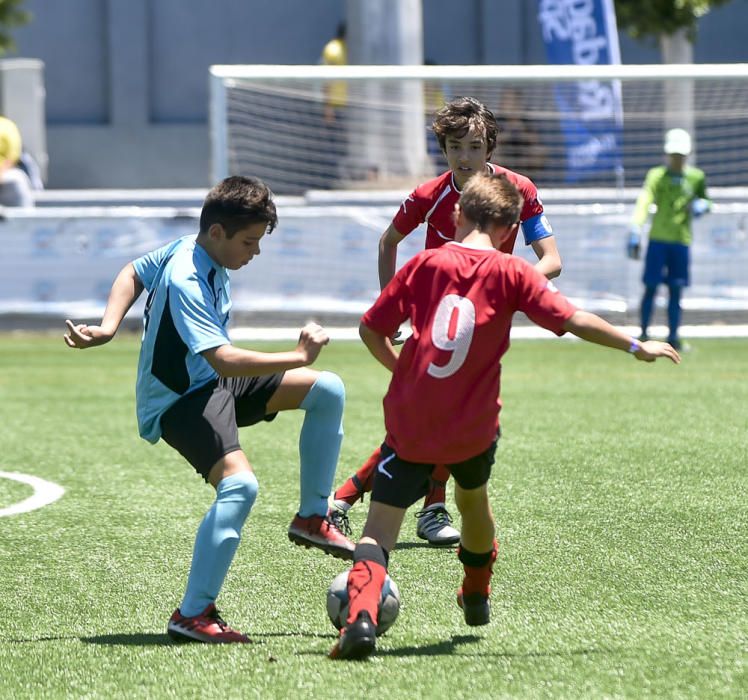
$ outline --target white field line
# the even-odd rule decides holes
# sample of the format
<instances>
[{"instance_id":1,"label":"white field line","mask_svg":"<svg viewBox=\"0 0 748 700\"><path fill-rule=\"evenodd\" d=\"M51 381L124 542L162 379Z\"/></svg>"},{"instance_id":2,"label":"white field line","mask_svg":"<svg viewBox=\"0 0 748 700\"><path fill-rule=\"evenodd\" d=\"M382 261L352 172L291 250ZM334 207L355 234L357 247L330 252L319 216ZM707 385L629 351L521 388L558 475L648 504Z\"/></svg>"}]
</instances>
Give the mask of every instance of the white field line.
<instances>
[{"instance_id":1,"label":"white field line","mask_svg":"<svg viewBox=\"0 0 748 700\"><path fill-rule=\"evenodd\" d=\"M23 483L31 486L34 490L34 494L24 500L10 506L0 509L0 517L13 515L31 511L50 504L57 500L64 494L65 490L63 487L35 476L19 473L0 471L0 478L5 478Z\"/></svg>"}]
</instances>

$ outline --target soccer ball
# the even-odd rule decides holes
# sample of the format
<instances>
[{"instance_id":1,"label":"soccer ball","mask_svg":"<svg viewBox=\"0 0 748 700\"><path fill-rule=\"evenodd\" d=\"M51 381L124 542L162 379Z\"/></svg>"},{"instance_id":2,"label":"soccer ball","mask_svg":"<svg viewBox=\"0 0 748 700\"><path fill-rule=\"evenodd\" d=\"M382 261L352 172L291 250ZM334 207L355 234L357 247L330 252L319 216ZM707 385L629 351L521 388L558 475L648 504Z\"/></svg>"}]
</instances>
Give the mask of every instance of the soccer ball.
<instances>
[{"instance_id":1,"label":"soccer ball","mask_svg":"<svg viewBox=\"0 0 748 700\"><path fill-rule=\"evenodd\" d=\"M330 585L327 594L327 613L332 624L339 630L344 626L348 615L348 606L349 602L347 586L350 569L338 574ZM395 582L387 575L383 586L378 613L377 635L382 635L389 629L398 617L400 605L400 597L399 590Z\"/></svg>"}]
</instances>

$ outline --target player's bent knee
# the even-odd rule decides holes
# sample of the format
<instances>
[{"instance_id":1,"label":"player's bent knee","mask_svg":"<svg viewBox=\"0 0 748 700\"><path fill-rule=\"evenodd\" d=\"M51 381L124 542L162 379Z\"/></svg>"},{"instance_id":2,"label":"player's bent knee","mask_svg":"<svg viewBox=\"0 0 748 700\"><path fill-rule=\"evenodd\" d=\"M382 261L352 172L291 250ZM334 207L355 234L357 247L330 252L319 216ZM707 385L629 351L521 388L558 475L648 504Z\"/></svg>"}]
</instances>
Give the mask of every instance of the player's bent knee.
<instances>
[{"instance_id":1,"label":"player's bent knee","mask_svg":"<svg viewBox=\"0 0 748 700\"><path fill-rule=\"evenodd\" d=\"M454 496L456 504L461 513L481 506L488 503L487 485L484 484L475 488L467 489L463 488L458 484L455 489Z\"/></svg>"},{"instance_id":2,"label":"player's bent knee","mask_svg":"<svg viewBox=\"0 0 748 700\"><path fill-rule=\"evenodd\" d=\"M306 410L317 408L324 408L328 410L336 410L342 413L345 402L345 387L343 381L336 373L322 370L301 405L302 408Z\"/></svg>"},{"instance_id":3,"label":"player's bent knee","mask_svg":"<svg viewBox=\"0 0 748 700\"><path fill-rule=\"evenodd\" d=\"M237 514L241 521L243 522L249 514L258 494L259 486L256 476L252 471L241 471L223 479L220 483L218 489L217 499L222 502L231 502L237 510Z\"/></svg>"}]
</instances>

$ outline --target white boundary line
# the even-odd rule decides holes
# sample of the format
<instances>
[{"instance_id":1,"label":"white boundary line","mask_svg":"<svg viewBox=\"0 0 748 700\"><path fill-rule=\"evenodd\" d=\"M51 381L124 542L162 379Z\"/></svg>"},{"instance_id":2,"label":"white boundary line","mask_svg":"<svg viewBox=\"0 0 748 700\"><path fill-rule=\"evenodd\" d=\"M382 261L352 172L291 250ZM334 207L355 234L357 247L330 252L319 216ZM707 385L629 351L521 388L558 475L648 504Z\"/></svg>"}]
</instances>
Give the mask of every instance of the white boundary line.
<instances>
[{"instance_id":1,"label":"white boundary line","mask_svg":"<svg viewBox=\"0 0 748 700\"><path fill-rule=\"evenodd\" d=\"M61 497L65 492L64 488L56 484L37 477L26 474L0 471L0 478L5 478L23 483L31 486L34 490L34 494L28 498L5 508L0 509L0 517L13 515L31 511L53 503Z\"/></svg>"},{"instance_id":2,"label":"white boundary line","mask_svg":"<svg viewBox=\"0 0 748 700\"><path fill-rule=\"evenodd\" d=\"M265 340L276 341L297 340L301 326L282 328L264 328L242 327L233 328L230 332L230 336L233 341L260 341ZM748 325L691 325L681 326L680 331L682 337L687 339L698 338L748 338ZM536 326L520 326L512 328L511 339L544 339L556 337L553 333ZM358 329L353 327L346 328L333 327L325 329L332 340L359 340ZM664 326L653 326L650 330L650 336L654 338L666 338L668 329ZM620 326L621 330L634 337L638 336L640 329L635 326ZM568 334L564 338L576 339Z\"/></svg>"}]
</instances>

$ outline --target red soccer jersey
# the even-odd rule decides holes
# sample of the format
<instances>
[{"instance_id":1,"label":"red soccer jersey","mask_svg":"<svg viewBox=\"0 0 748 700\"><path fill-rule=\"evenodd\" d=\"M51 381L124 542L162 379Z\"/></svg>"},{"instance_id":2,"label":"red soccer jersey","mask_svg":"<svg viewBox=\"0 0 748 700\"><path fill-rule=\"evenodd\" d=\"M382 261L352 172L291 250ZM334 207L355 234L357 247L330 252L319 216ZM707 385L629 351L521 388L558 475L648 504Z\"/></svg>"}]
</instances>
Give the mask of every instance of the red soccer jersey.
<instances>
[{"instance_id":1,"label":"red soccer jersey","mask_svg":"<svg viewBox=\"0 0 748 700\"><path fill-rule=\"evenodd\" d=\"M441 248L421 252L403 266L362 319L364 324L379 334L390 337L407 318L411 321L412 335L404 344L383 403L387 443L404 460L425 463L453 463L465 460L486 450L496 436L500 406L500 359L509 347L509 335L513 313L519 309L539 325L561 335L565 321L577 310L548 280L523 259L493 250L475 249L454 242Z\"/></svg>"},{"instance_id":2,"label":"red soccer jersey","mask_svg":"<svg viewBox=\"0 0 748 700\"><path fill-rule=\"evenodd\" d=\"M454 239L455 227L453 218L455 206L459 199L460 193L455 184L452 170L418 186L402 203L392 222L396 230L405 237L425 221L427 227L425 249L436 248ZM538 197L537 189L530 179L522 175L492 163L487 163L495 174L503 174L517 187L524 199L524 204L520 218L521 223L543 214L543 207ZM516 232L502 244L501 251L509 253L513 252L516 236Z\"/></svg>"}]
</instances>

